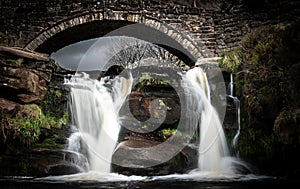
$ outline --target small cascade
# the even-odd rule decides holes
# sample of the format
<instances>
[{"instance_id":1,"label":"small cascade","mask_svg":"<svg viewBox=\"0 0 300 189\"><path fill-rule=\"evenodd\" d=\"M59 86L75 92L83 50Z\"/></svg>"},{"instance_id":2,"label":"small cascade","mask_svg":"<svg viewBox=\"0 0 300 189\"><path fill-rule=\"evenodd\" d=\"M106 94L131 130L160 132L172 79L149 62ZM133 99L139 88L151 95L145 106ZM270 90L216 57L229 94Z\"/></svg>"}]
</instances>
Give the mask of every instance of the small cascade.
<instances>
[{"instance_id":1,"label":"small cascade","mask_svg":"<svg viewBox=\"0 0 300 189\"><path fill-rule=\"evenodd\" d=\"M81 153L81 138L80 133L77 128L73 125L70 125L72 133L68 139L66 149L66 151L70 153L69 157L64 157L68 159L67 161L74 165L82 172L89 170L89 164L87 159L85 155Z\"/></svg>"},{"instance_id":2,"label":"small cascade","mask_svg":"<svg viewBox=\"0 0 300 189\"><path fill-rule=\"evenodd\" d=\"M234 95L234 84L233 75L231 72L230 76L229 91L229 96L233 97Z\"/></svg>"},{"instance_id":3,"label":"small cascade","mask_svg":"<svg viewBox=\"0 0 300 189\"><path fill-rule=\"evenodd\" d=\"M90 170L98 171L105 173L109 173L111 169L111 160L118 138L120 128L119 121L118 112L121 106L130 92L132 85L132 78L127 79L123 77L117 77L109 83L105 82L106 78L102 78L101 81L90 79L88 74L83 73L75 75L64 83L70 87L70 103L72 115L76 125L78 127L80 134L87 146L87 154L90 165ZM110 84L110 88L106 86Z\"/></svg>"},{"instance_id":4,"label":"small cascade","mask_svg":"<svg viewBox=\"0 0 300 189\"><path fill-rule=\"evenodd\" d=\"M236 111L237 123L237 131L232 141L233 148L236 149L237 149L237 144L238 138L240 134L240 102L238 98L237 97L233 97L234 103L236 107ZM238 156L238 151L237 154Z\"/></svg>"},{"instance_id":5,"label":"small cascade","mask_svg":"<svg viewBox=\"0 0 300 189\"><path fill-rule=\"evenodd\" d=\"M77 128L73 125L71 125L71 129L72 133L68 139L67 150L76 152L80 152L81 144L81 138L80 133Z\"/></svg>"},{"instance_id":6,"label":"small cascade","mask_svg":"<svg viewBox=\"0 0 300 189\"><path fill-rule=\"evenodd\" d=\"M237 131L234 137L233 138L232 143L233 149L237 150L237 144L238 138L240 134L240 103L239 99L235 96L234 91L235 91L234 88L235 84L234 83L233 75L231 72L230 77L230 82L228 86L229 95L227 95L229 98L233 99L234 105L235 103L236 115L236 123ZM238 151L237 154L238 156Z\"/></svg>"}]
</instances>

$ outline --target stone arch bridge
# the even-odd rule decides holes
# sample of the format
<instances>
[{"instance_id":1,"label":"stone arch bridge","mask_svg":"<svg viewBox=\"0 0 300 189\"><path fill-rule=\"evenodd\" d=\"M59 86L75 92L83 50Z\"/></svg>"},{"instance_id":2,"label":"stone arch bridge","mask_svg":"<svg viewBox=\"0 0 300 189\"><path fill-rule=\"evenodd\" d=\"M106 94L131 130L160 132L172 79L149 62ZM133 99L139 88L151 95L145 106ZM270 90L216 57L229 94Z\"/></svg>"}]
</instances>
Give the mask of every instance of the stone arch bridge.
<instances>
[{"instance_id":1,"label":"stone arch bridge","mask_svg":"<svg viewBox=\"0 0 300 189\"><path fill-rule=\"evenodd\" d=\"M139 30L147 29L150 35L155 37L150 39L145 36L138 36L139 31L137 30L135 37L141 37L154 43L159 42L161 36L170 41L169 50L175 53L177 48L182 48L184 52L182 58L190 59L193 63L198 57L212 57L219 56L224 51L231 50L241 42L242 37L255 28L264 24L282 22L288 20L299 20L299 11L294 7L299 7L299 3L295 1L271 1L229 0L231 1L219 0L206 1L200 0L189 0L185 1L173 0L166 1L158 0L149 1L143 0L135 0L131 1L119 0L32 0L25 1L19 0L4 0L0 2L0 13L1 17L0 24L0 43L10 46L16 46L31 50L49 54L67 45L83 40L102 36L118 28L135 23L141 23L146 27Z\"/></svg>"}]
</instances>

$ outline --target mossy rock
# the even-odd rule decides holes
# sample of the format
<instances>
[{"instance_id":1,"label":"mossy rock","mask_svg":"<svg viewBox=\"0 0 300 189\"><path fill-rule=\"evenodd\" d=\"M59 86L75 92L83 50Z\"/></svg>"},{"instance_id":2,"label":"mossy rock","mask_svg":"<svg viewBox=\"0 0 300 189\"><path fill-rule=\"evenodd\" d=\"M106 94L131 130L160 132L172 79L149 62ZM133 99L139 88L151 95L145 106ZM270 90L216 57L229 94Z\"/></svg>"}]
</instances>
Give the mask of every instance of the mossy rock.
<instances>
[{"instance_id":1,"label":"mossy rock","mask_svg":"<svg viewBox=\"0 0 300 189\"><path fill-rule=\"evenodd\" d=\"M40 107L38 105L34 104L29 104L27 105L21 105L15 117L11 118L8 118L8 121L6 126L5 127L5 131L6 131L3 137L9 140L17 140L22 144L28 146L37 141L39 137L40 133L40 128L42 116Z\"/></svg>"},{"instance_id":2,"label":"mossy rock","mask_svg":"<svg viewBox=\"0 0 300 189\"><path fill-rule=\"evenodd\" d=\"M299 96L300 92L299 81L300 60L299 56L300 44L300 22L289 22L276 24L264 25L255 29L243 38L240 46L229 52L224 52L221 56L220 66L231 70L234 75L234 79L236 83L237 95L240 101L241 109L241 131L238 142L238 149L240 157L244 158L258 167L265 170L289 173L296 165L298 161L295 157L300 157L292 151L299 151L299 122L300 113L297 113L299 109Z\"/></svg>"}]
</instances>

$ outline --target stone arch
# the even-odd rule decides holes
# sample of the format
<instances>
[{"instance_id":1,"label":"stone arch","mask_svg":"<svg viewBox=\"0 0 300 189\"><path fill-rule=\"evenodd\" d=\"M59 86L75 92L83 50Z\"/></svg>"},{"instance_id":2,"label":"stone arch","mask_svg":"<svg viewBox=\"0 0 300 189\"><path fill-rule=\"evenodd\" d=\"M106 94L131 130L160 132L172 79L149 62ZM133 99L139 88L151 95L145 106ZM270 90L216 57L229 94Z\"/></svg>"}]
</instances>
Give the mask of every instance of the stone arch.
<instances>
[{"instance_id":1,"label":"stone arch","mask_svg":"<svg viewBox=\"0 0 300 189\"><path fill-rule=\"evenodd\" d=\"M146 26L160 32L164 34L173 40L178 44L181 45L181 49L185 50L184 54L188 54L188 55L194 64L197 60L199 58L205 57L205 50L200 50L198 46L194 43L188 35L182 33L177 29L173 28L168 25L161 22L156 19L145 16L142 12L136 13L130 13L122 11L117 11L107 10L105 11L100 11L86 12L78 16L78 15L73 17L62 20L57 23L49 28L45 29L32 40L27 44L25 45L25 49L32 50L36 50L44 43L49 39L60 33L69 29L75 27L85 24L102 21L103 22L108 21L123 22L124 25L131 23L142 23Z\"/></svg>"}]
</instances>

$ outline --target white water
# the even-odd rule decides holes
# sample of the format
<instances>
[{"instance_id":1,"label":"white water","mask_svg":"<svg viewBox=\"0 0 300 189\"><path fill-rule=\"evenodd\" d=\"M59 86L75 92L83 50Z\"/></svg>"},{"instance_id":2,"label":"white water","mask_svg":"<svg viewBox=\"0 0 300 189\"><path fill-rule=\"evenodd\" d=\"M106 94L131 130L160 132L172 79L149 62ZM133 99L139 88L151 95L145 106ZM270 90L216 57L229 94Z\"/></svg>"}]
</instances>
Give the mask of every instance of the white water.
<instances>
[{"instance_id":1,"label":"white water","mask_svg":"<svg viewBox=\"0 0 300 189\"><path fill-rule=\"evenodd\" d=\"M131 89L132 82L132 78L127 79L123 78L118 78L111 83L112 91L114 92L109 91L104 82L105 78L103 78L99 81L89 79L88 75L84 74L82 75L76 75L66 82L67 85L70 85L71 109L75 122L80 131L81 136L88 146L87 151L91 170L97 171L105 173L109 173L111 168L111 158L117 142L120 128L118 114L120 108Z\"/></svg>"},{"instance_id":2,"label":"white water","mask_svg":"<svg viewBox=\"0 0 300 189\"><path fill-rule=\"evenodd\" d=\"M186 73L186 78L193 88L192 92L196 94L198 103L202 103L202 109L198 112L201 116L201 119L199 121L200 130L200 134L198 154L198 168L190 173L192 174L201 174L204 172L227 173L233 173L232 164L228 148L227 143L220 119L217 112L210 102L210 90L205 72L199 67L195 67Z\"/></svg>"},{"instance_id":3,"label":"white water","mask_svg":"<svg viewBox=\"0 0 300 189\"><path fill-rule=\"evenodd\" d=\"M80 132L78 130L73 124L71 127L71 129L72 133L68 139L67 150L69 150L75 152L80 152L81 144L80 145L81 137Z\"/></svg>"},{"instance_id":4,"label":"white water","mask_svg":"<svg viewBox=\"0 0 300 189\"><path fill-rule=\"evenodd\" d=\"M128 95L131 91L133 80L131 76L127 80L123 77L116 77L108 82L105 82L106 78L102 78L100 81L90 79L87 74L73 76L70 80L66 80L66 84L70 86L71 102L71 111L73 115L75 123L80 131L80 137L82 137L88 146L87 150L90 166L90 170L105 173L110 173L111 161L118 139L120 128L120 122L119 111ZM233 164L243 164L230 156L225 136L220 119L216 110L211 104L210 99L210 90L205 72L199 67L195 67L182 75L182 86L190 98L189 109L193 114L186 123L191 123L194 125L187 125L187 127L200 127L198 150L198 168L190 172L190 175L202 177L205 172L215 176L227 174L234 174L234 168ZM110 83L110 87L106 86Z\"/></svg>"},{"instance_id":5,"label":"white water","mask_svg":"<svg viewBox=\"0 0 300 189\"><path fill-rule=\"evenodd\" d=\"M233 99L235 105L236 111L236 119L237 131L232 141L232 145L234 149L237 149L237 144L238 138L240 134L240 103L239 99L235 96L234 95L234 83L233 74L231 74L230 77L229 89L229 93L228 97Z\"/></svg>"},{"instance_id":6,"label":"white water","mask_svg":"<svg viewBox=\"0 0 300 189\"><path fill-rule=\"evenodd\" d=\"M73 132L68 139L67 148L65 149L71 153L72 153L71 159L69 159L69 162L73 164L82 172L89 170L89 165L88 160L81 152L81 137L80 133L77 128L73 125L71 125L71 131Z\"/></svg>"}]
</instances>

